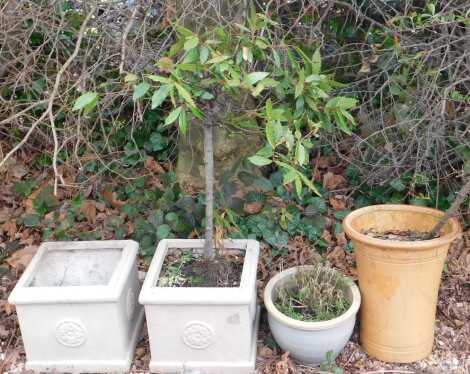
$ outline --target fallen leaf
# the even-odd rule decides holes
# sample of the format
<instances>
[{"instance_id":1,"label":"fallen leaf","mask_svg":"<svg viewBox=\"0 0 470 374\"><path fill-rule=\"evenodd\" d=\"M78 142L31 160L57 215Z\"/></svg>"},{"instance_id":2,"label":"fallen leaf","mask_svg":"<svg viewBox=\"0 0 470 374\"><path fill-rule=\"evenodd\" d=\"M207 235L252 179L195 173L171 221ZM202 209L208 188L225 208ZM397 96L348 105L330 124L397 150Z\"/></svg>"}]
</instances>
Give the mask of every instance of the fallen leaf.
<instances>
[{"instance_id":1,"label":"fallen leaf","mask_svg":"<svg viewBox=\"0 0 470 374\"><path fill-rule=\"evenodd\" d=\"M335 174L331 172L327 172L323 177L323 187L330 191L341 187L345 187L347 185L347 181L346 180L343 176Z\"/></svg>"},{"instance_id":2,"label":"fallen leaf","mask_svg":"<svg viewBox=\"0 0 470 374\"><path fill-rule=\"evenodd\" d=\"M162 174L166 172L164 168L152 157L148 157L144 162L144 166L150 171L158 174Z\"/></svg>"},{"instance_id":3,"label":"fallen leaf","mask_svg":"<svg viewBox=\"0 0 470 374\"><path fill-rule=\"evenodd\" d=\"M263 205L261 201L257 201L250 203L246 203L244 206L244 212L248 214L256 214L260 212L262 208Z\"/></svg>"},{"instance_id":4,"label":"fallen leaf","mask_svg":"<svg viewBox=\"0 0 470 374\"><path fill-rule=\"evenodd\" d=\"M89 200L87 200L82 203L80 210L82 212L89 222L93 224L96 223L96 219L97 211L96 207L93 201Z\"/></svg>"},{"instance_id":5,"label":"fallen leaf","mask_svg":"<svg viewBox=\"0 0 470 374\"><path fill-rule=\"evenodd\" d=\"M116 192L112 192L111 190L107 189L101 193L105 200L114 208L119 208L126 204L126 202L117 199L117 195Z\"/></svg>"},{"instance_id":6,"label":"fallen leaf","mask_svg":"<svg viewBox=\"0 0 470 374\"><path fill-rule=\"evenodd\" d=\"M16 220L12 220L3 224L2 228L1 232L2 231L12 240L14 240L16 236L17 230Z\"/></svg>"},{"instance_id":7,"label":"fallen leaf","mask_svg":"<svg viewBox=\"0 0 470 374\"><path fill-rule=\"evenodd\" d=\"M274 357L274 353L272 349L267 346L262 346L259 350L259 356L265 358L270 358Z\"/></svg>"},{"instance_id":8,"label":"fallen leaf","mask_svg":"<svg viewBox=\"0 0 470 374\"><path fill-rule=\"evenodd\" d=\"M11 216L11 212L8 208L4 208L0 210L0 223L3 223L7 221Z\"/></svg>"},{"instance_id":9,"label":"fallen leaf","mask_svg":"<svg viewBox=\"0 0 470 374\"><path fill-rule=\"evenodd\" d=\"M336 195L329 198L329 200L330 204L334 210L344 210L346 207L346 202L343 195Z\"/></svg>"},{"instance_id":10,"label":"fallen leaf","mask_svg":"<svg viewBox=\"0 0 470 374\"><path fill-rule=\"evenodd\" d=\"M4 310L7 315L11 315L13 310L13 306L7 302L4 305Z\"/></svg>"},{"instance_id":11,"label":"fallen leaf","mask_svg":"<svg viewBox=\"0 0 470 374\"><path fill-rule=\"evenodd\" d=\"M9 257L5 260L11 267L16 268L22 267L26 268L35 254L36 254L38 248L39 247L34 245L30 245L20 250L16 251Z\"/></svg>"}]
</instances>

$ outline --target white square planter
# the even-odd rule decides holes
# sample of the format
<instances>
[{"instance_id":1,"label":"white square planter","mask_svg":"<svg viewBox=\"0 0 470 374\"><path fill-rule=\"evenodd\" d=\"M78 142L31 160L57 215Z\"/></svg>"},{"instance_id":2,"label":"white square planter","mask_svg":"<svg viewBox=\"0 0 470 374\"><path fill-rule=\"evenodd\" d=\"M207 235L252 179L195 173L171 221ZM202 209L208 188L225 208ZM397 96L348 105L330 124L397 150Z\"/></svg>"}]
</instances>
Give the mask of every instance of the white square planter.
<instances>
[{"instance_id":1,"label":"white square planter","mask_svg":"<svg viewBox=\"0 0 470 374\"><path fill-rule=\"evenodd\" d=\"M143 310L137 302L139 287L137 264L138 243L131 241L117 241L59 242L49 242L42 244L9 297L9 302L16 307L27 358L26 368L39 371L78 372L101 372L105 373L128 372L131 363L143 316Z\"/></svg>"},{"instance_id":2,"label":"white square planter","mask_svg":"<svg viewBox=\"0 0 470 374\"><path fill-rule=\"evenodd\" d=\"M259 253L259 242L252 240L224 240L224 249L245 250L244 263L239 287L220 288L198 287L161 287L157 286L164 259L169 248L189 248L201 251L204 245L204 240L180 240L165 239L159 243L148 272L138 301L144 305L150 342L151 354L150 371L164 373L244 374L253 373L255 368L256 346L259 313L256 302L256 278Z\"/></svg>"}]
</instances>

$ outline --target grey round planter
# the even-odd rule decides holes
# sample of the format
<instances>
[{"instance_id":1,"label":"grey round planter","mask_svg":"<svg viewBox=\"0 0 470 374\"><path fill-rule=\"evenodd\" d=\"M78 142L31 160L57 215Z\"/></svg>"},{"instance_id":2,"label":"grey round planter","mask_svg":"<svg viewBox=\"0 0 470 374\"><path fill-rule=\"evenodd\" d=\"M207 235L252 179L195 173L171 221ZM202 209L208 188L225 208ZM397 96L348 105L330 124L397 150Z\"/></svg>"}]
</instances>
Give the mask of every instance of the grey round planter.
<instances>
[{"instance_id":1,"label":"grey round planter","mask_svg":"<svg viewBox=\"0 0 470 374\"><path fill-rule=\"evenodd\" d=\"M340 353L350 338L353 331L356 319L356 315L359 309L361 301L361 296L358 288L352 280L349 281L348 296L353 304L350 307L345 313L338 317L331 320L318 322L306 322L293 319L280 312L275 306L273 302L273 296L278 288L283 285L299 270L311 268L311 266L300 266L285 270L272 278L268 283L264 292L264 303L267 309L270 328L276 341L283 350L290 352L290 356L306 364L313 365L318 365L325 361L327 352L332 351L334 358Z\"/></svg>"}]
</instances>

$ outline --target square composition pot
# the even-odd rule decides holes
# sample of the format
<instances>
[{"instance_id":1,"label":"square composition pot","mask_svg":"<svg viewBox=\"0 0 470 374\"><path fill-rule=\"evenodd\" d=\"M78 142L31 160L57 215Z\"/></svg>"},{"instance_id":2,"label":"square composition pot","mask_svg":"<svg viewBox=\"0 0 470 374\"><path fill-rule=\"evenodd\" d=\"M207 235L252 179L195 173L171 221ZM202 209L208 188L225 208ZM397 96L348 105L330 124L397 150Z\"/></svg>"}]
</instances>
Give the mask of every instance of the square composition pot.
<instances>
[{"instance_id":1,"label":"square composition pot","mask_svg":"<svg viewBox=\"0 0 470 374\"><path fill-rule=\"evenodd\" d=\"M256 278L259 253L259 242L252 240L224 240L223 245L226 250L245 251L240 287L217 288L201 287L157 287L164 259L170 249L192 249L200 252L204 245L204 240L191 240L167 239L160 241L146 277L139 299L140 303L144 305L150 342L151 356L150 368L151 372L168 373L245 374L254 372L256 353L256 345L259 313L256 302Z\"/></svg>"},{"instance_id":2,"label":"square composition pot","mask_svg":"<svg viewBox=\"0 0 470 374\"><path fill-rule=\"evenodd\" d=\"M137 302L139 287L137 264L138 243L131 241L89 241L85 242L48 242L42 244L9 297L9 302L16 307L27 358L26 368L39 371L78 372L128 372L143 318L143 310Z\"/></svg>"}]
</instances>

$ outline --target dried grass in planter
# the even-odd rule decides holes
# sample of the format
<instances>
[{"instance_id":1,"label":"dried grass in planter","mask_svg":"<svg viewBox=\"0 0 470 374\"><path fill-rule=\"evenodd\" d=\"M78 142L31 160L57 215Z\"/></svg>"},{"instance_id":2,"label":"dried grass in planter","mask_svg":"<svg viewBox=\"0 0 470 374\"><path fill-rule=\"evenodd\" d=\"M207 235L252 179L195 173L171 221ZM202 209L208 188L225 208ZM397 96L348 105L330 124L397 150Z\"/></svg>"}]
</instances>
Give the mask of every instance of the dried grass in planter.
<instances>
[{"instance_id":1,"label":"dried grass in planter","mask_svg":"<svg viewBox=\"0 0 470 374\"><path fill-rule=\"evenodd\" d=\"M320 264L316 264L313 268L300 270L285 284L277 290L277 294L274 299L275 306L284 314L294 319L309 322L330 320L337 317L344 313L351 306L351 302L346 294L347 286L346 278L339 272L327 266Z\"/></svg>"}]
</instances>

